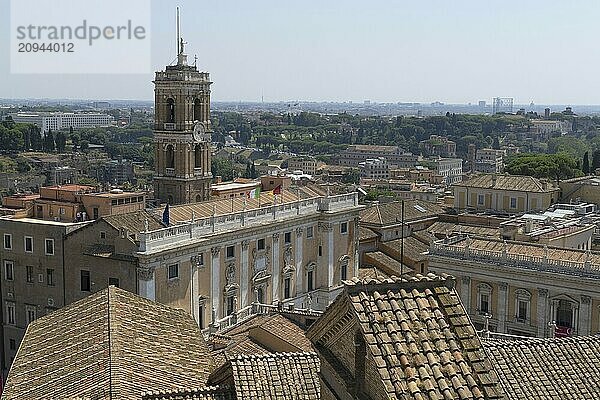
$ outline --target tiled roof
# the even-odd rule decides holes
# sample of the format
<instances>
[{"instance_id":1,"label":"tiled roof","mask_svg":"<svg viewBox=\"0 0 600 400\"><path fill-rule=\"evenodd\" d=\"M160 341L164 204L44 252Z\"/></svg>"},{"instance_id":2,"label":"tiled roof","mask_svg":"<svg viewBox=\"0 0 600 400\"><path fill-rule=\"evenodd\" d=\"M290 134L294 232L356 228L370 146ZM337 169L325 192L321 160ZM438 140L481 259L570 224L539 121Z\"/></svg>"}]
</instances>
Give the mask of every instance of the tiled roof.
<instances>
[{"instance_id":1,"label":"tiled roof","mask_svg":"<svg viewBox=\"0 0 600 400\"><path fill-rule=\"evenodd\" d=\"M292 351L309 352L313 351L312 344L306 337L303 329L287 318L279 314L271 314L269 315L257 315L228 330L220 332L218 336L212 339L220 342L221 346L212 346L218 349L213 351L214 358L219 361L217 365L222 365L226 360L235 358L241 355L251 355L266 354L284 351Z\"/></svg>"},{"instance_id":2,"label":"tiled roof","mask_svg":"<svg viewBox=\"0 0 600 400\"><path fill-rule=\"evenodd\" d=\"M365 252L363 257L365 265L371 265L375 267L380 271L382 271L388 276L399 276L403 273L401 272L408 273L413 271L413 269L405 264L403 268L401 261L400 262L381 251Z\"/></svg>"},{"instance_id":3,"label":"tiled roof","mask_svg":"<svg viewBox=\"0 0 600 400\"><path fill-rule=\"evenodd\" d=\"M389 225L400 224L402 215L402 208L400 200L387 203L378 203L360 212L360 219L363 224L384 226ZM418 200L405 200L404 213L405 222L410 222L433 217L438 215L444 213L444 208L434 203Z\"/></svg>"},{"instance_id":4,"label":"tiled roof","mask_svg":"<svg viewBox=\"0 0 600 400\"><path fill-rule=\"evenodd\" d=\"M553 400L600 399L600 336L578 336L566 338L519 340L515 341L485 340L484 346L500 379L508 400L524 400L528 399L545 400Z\"/></svg>"},{"instance_id":5,"label":"tiled roof","mask_svg":"<svg viewBox=\"0 0 600 400\"><path fill-rule=\"evenodd\" d=\"M418 275L401 281L394 277L383 280L360 280L355 278L346 285L345 290L328 309L340 310L334 306L339 302L349 302L351 311L356 317L367 348L367 354L373 359L388 398L425 400L432 399L500 399L503 395L497 376L487 359L481 343L454 289L454 279L431 275L425 276ZM316 321L306 333L313 342L319 342L325 323L329 322L326 311L321 321Z\"/></svg>"},{"instance_id":6,"label":"tiled roof","mask_svg":"<svg viewBox=\"0 0 600 400\"><path fill-rule=\"evenodd\" d=\"M375 266L371 266L373 267L360 267L358 271L358 275L359 279L363 280L368 279L368 280L375 279L384 279L389 278L389 275L382 271L378 268Z\"/></svg>"},{"instance_id":7,"label":"tiled roof","mask_svg":"<svg viewBox=\"0 0 600 400\"><path fill-rule=\"evenodd\" d=\"M129 234L137 234L146 230L145 225L148 220L148 228L150 231L164 228L160 218L155 217L151 213L143 210L133 212L124 214L113 215L102 217L105 221L116 229L126 228Z\"/></svg>"},{"instance_id":8,"label":"tiled roof","mask_svg":"<svg viewBox=\"0 0 600 400\"><path fill-rule=\"evenodd\" d=\"M377 238L378 236L375 232L368 228L361 226L359 226L359 240L363 241Z\"/></svg>"},{"instance_id":9,"label":"tiled roof","mask_svg":"<svg viewBox=\"0 0 600 400\"><path fill-rule=\"evenodd\" d=\"M493 238L500 238L501 236L499 228L459 224L437 221L427 228L427 231L440 237L447 235L450 236L457 233L462 233L479 236L483 236Z\"/></svg>"},{"instance_id":10,"label":"tiled roof","mask_svg":"<svg viewBox=\"0 0 600 400\"><path fill-rule=\"evenodd\" d=\"M215 211L217 215L228 214L232 212L242 212L244 209L249 210L272 205L274 201L274 195L270 192L260 192L260 199L238 197L233 199L217 199L209 201L174 206L170 206L169 212L170 222L171 225L190 221L193 213L194 218L203 218L212 216ZM284 189L281 195L278 195L278 204L294 202L298 201L298 193L295 188L293 190L289 189ZM316 198L320 196L315 189L309 188L300 188L300 199ZM155 217L161 220L164 208L154 209Z\"/></svg>"},{"instance_id":11,"label":"tiled roof","mask_svg":"<svg viewBox=\"0 0 600 400\"><path fill-rule=\"evenodd\" d=\"M384 242L380 244L380 248L385 252L400 261L401 248L403 245L404 249L405 264L407 259L416 262L422 261L428 258L423 253L428 250L429 246L414 237L410 236L403 239L395 239L391 241Z\"/></svg>"},{"instance_id":12,"label":"tiled roof","mask_svg":"<svg viewBox=\"0 0 600 400\"><path fill-rule=\"evenodd\" d=\"M320 399L320 362L316 353L277 353L262 355L239 356L229 361L225 368L231 368L237 399L280 399L284 400L289 399L307 400ZM214 375L218 375L220 371L216 370Z\"/></svg>"},{"instance_id":13,"label":"tiled roof","mask_svg":"<svg viewBox=\"0 0 600 400\"><path fill-rule=\"evenodd\" d=\"M112 286L103 290L37 320L30 324L13 363L2 399L70 399L77 398L98 399L121 398L139 398L142 392L154 390L174 390L186 387L204 387L212 367L212 358L195 322L185 311L158 304Z\"/></svg>"},{"instance_id":14,"label":"tiled roof","mask_svg":"<svg viewBox=\"0 0 600 400\"><path fill-rule=\"evenodd\" d=\"M141 400L234 400L236 399L234 391L226 385L222 386L211 386L194 389L184 389L173 391L159 391L144 393Z\"/></svg>"},{"instance_id":15,"label":"tiled roof","mask_svg":"<svg viewBox=\"0 0 600 400\"><path fill-rule=\"evenodd\" d=\"M411 236L412 236L421 242L427 245L436 240L438 239L431 233L425 230L423 230L419 231L413 232Z\"/></svg>"},{"instance_id":16,"label":"tiled roof","mask_svg":"<svg viewBox=\"0 0 600 400\"><path fill-rule=\"evenodd\" d=\"M470 178L461 182L454 184L454 186L461 187L465 187L484 188L501 190L518 191L537 192L541 193L556 190L556 188L550 183L546 184L546 189L544 189L544 185L539 179L529 176L494 174L482 174L470 176Z\"/></svg>"}]
</instances>

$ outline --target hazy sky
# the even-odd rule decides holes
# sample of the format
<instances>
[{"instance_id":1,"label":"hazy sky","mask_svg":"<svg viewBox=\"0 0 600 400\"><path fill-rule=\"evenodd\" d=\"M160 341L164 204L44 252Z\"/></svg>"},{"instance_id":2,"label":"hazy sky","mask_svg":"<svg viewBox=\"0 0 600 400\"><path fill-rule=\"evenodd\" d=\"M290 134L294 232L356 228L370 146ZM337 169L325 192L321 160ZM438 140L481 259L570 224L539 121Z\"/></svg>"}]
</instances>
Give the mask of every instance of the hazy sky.
<instances>
[{"instance_id":1,"label":"hazy sky","mask_svg":"<svg viewBox=\"0 0 600 400\"><path fill-rule=\"evenodd\" d=\"M436 101L462 103L490 100L496 96L514 97L518 103L559 104L600 104L600 0L543 1L425 0L414 1L368 0L302 0L293 2L276 0L152 0L153 69L158 70L175 58L174 9L179 4L182 8L183 35L189 43L186 51L192 60L197 53L200 68L211 73L214 100L234 100L257 101L264 95L265 101L291 100L362 101ZM151 99L153 95L152 75L10 75L8 57L9 25L8 0L0 0L0 98L66 98Z\"/></svg>"}]
</instances>

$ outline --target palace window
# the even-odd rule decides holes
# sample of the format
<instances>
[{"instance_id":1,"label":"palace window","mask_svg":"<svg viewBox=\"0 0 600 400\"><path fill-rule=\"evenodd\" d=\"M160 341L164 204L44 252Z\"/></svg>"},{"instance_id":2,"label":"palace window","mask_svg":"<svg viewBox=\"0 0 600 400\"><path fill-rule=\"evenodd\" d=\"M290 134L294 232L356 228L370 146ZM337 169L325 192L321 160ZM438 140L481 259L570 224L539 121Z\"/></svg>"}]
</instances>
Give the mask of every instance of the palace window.
<instances>
[{"instance_id":1,"label":"palace window","mask_svg":"<svg viewBox=\"0 0 600 400\"><path fill-rule=\"evenodd\" d=\"M16 324L15 311L15 304L11 302L7 302L6 304L6 308L7 314L6 323L10 325L14 325Z\"/></svg>"},{"instance_id":2,"label":"palace window","mask_svg":"<svg viewBox=\"0 0 600 400\"><path fill-rule=\"evenodd\" d=\"M257 250L265 250L266 246L265 243L265 239L263 238L257 240Z\"/></svg>"},{"instance_id":3,"label":"palace window","mask_svg":"<svg viewBox=\"0 0 600 400\"><path fill-rule=\"evenodd\" d=\"M34 283L34 279L33 274L34 274L33 270L33 266L26 266L26 282L29 283Z\"/></svg>"},{"instance_id":4,"label":"palace window","mask_svg":"<svg viewBox=\"0 0 600 400\"><path fill-rule=\"evenodd\" d=\"M264 304L264 291L262 287L256 290L257 299L258 303L263 304Z\"/></svg>"},{"instance_id":5,"label":"palace window","mask_svg":"<svg viewBox=\"0 0 600 400\"><path fill-rule=\"evenodd\" d=\"M81 270L80 275L80 283L81 291L87 292L91 291L91 284L90 271L85 270Z\"/></svg>"},{"instance_id":6,"label":"palace window","mask_svg":"<svg viewBox=\"0 0 600 400\"><path fill-rule=\"evenodd\" d=\"M555 321L557 326L571 328L573 327L573 304L571 301L564 299L560 299L558 302L555 313L556 315Z\"/></svg>"},{"instance_id":7,"label":"palace window","mask_svg":"<svg viewBox=\"0 0 600 400\"><path fill-rule=\"evenodd\" d=\"M347 275L348 265L345 263L341 265L341 280L343 281L347 280Z\"/></svg>"},{"instance_id":8,"label":"palace window","mask_svg":"<svg viewBox=\"0 0 600 400\"><path fill-rule=\"evenodd\" d=\"M478 308L477 309L480 315L488 314L492 314L491 301L492 287L486 283L482 283L478 285L478 294L477 298L478 304L477 303Z\"/></svg>"},{"instance_id":9,"label":"palace window","mask_svg":"<svg viewBox=\"0 0 600 400\"><path fill-rule=\"evenodd\" d=\"M11 250L12 248L12 234L4 234L4 249Z\"/></svg>"},{"instance_id":10,"label":"palace window","mask_svg":"<svg viewBox=\"0 0 600 400\"><path fill-rule=\"evenodd\" d=\"M342 234L346 234L348 231L348 223L346 222L342 222L340 225L340 233Z\"/></svg>"},{"instance_id":11,"label":"palace window","mask_svg":"<svg viewBox=\"0 0 600 400\"><path fill-rule=\"evenodd\" d=\"M527 290L521 289L515 290L515 304L516 318L517 322L527 322L530 317L530 304L531 294Z\"/></svg>"},{"instance_id":12,"label":"palace window","mask_svg":"<svg viewBox=\"0 0 600 400\"><path fill-rule=\"evenodd\" d=\"M109 277L108 282L109 286L112 286L119 287L119 278Z\"/></svg>"},{"instance_id":13,"label":"palace window","mask_svg":"<svg viewBox=\"0 0 600 400\"><path fill-rule=\"evenodd\" d=\"M284 243L288 244L291 243L291 232L285 232L284 237Z\"/></svg>"},{"instance_id":14,"label":"palace window","mask_svg":"<svg viewBox=\"0 0 600 400\"><path fill-rule=\"evenodd\" d=\"M309 292L314 290L314 270L313 272L312 270L307 272L307 291Z\"/></svg>"},{"instance_id":15,"label":"palace window","mask_svg":"<svg viewBox=\"0 0 600 400\"><path fill-rule=\"evenodd\" d=\"M27 324L29 324L34 321L35 321L36 317L36 307L34 306L26 306L26 310Z\"/></svg>"},{"instance_id":16,"label":"palace window","mask_svg":"<svg viewBox=\"0 0 600 400\"><path fill-rule=\"evenodd\" d=\"M284 283L284 299L287 299L291 297L291 278L285 278Z\"/></svg>"},{"instance_id":17,"label":"palace window","mask_svg":"<svg viewBox=\"0 0 600 400\"><path fill-rule=\"evenodd\" d=\"M306 228L306 237L309 238L313 238L314 232L314 230L312 226L310 226Z\"/></svg>"},{"instance_id":18,"label":"palace window","mask_svg":"<svg viewBox=\"0 0 600 400\"><path fill-rule=\"evenodd\" d=\"M33 251L33 237L29 236L25 236L24 241L24 246L25 252L32 253Z\"/></svg>"},{"instance_id":19,"label":"palace window","mask_svg":"<svg viewBox=\"0 0 600 400\"><path fill-rule=\"evenodd\" d=\"M45 240L45 254L48 255L54 255L54 239L50 239L48 238L46 239Z\"/></svg>"},{"instance_id":20,"label":"palace window","mask_svg":"<svg viewBox=\"0 0 600 400\"><path fill-rule=\"evenodd\" d=\"M168 279L170 280L174 279L179 278L179 265L177 264L172 264L168 266Z\"/></svg>"},{"instance_id":21,"label":"palace window","mask_svg":"<svg viewBox=\"0 0 600 400\"><path fill-rule=\"evenodd\" d=\"M227 297L227 302L226 315L228 316L234 314L235 310L235 296L233 295L231 295Z\"/></svg>"},{"instance_id":22,"label":"palace window","mask_svg":"<svg viewBox=\"0 0 600 400\"><path fill-rule=\"evenodd\" d=\"M511 197L510 200L510 208L517 208L517 198Z\"/></svg>"},{"instance_id":23,"label":"palace window","mask_svg":"<svg viewBox=\"0 0 600 400\"><path fill-rule=\"evenodd\" d=\"M235 256L235 246L233 245L226 247L226 256L228 259L236 257Z\"/></svg>"},{"instance_id":24,"label":"palace window","mask_svg":"<svg viewBox=\"0 0 600 400\"><path fill-rule=\"evenodd\" d=\"M9 281L13 281L14 279L14 263L11 261L5 261L5 279Z\"/></svg>"},{"instance_id":25,"label":"palace window","mask_svg":"<svg viewBox=\"0 0 600 400\"><path fill-rule=\"evenodd\" d=\"M482 194L478 194L477 200L477 204L480 205L484 205L484 200L485 196Z\"/></svg>"},{"instance_id":26,"label":"palace window","mask_svg":"<svg viewBox=\"0 0 600 400\"><path fill-rule=\"evenodd\" d=\"M195 168L201 168L202 166L202 147L201 145L197 145L196 144L194 153L195 159Z\"/></svg>"},{"instance_id":27,"label":"palace window","mask_svg":"<svg viewBox=\"0 0 600 400\"><path fill-rule=\"evenodd\" d=\"M53 286L55 285L54 278L54 269L48 269L46 270L47 274L47 285L49 286Z\"/></svg>"}]
</instances>

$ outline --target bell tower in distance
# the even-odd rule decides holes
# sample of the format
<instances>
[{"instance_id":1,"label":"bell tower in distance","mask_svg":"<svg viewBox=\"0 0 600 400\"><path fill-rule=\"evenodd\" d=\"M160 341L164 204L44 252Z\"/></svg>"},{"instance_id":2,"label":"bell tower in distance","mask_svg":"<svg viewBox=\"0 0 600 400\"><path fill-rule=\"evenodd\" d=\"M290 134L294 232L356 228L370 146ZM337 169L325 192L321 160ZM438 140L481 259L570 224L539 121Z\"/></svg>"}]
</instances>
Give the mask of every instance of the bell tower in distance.
<instances>
[{"instance_id":1,"label":"bell tower in distance","mask_svg":"<svg viewBox=\"0 0 600 400\"><path fill-rule=\"evenodd\" d=\"M174 205L203 201L209 199L212 176L211 169L211 141L210 102L210 84L209 73L198 71L196 65L191 66L187 64L187 56L184 52L185 43L179 33L179 8L177 14L177 64L168 66L165 70L156 72L154 83L155 87L155 110L154 133L155 161L154 196L162 202Z\"/></svg>"}]
</instances>

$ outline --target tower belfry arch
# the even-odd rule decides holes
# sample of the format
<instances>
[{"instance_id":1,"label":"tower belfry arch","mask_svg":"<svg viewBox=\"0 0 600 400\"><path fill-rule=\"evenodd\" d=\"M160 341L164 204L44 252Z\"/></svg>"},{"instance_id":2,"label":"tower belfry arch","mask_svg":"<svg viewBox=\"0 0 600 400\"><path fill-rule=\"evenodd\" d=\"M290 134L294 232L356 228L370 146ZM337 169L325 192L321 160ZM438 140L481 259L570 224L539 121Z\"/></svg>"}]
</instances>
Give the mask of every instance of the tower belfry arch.
<instances>
[{"instance_id":1,"label":"tower belfry arch","mask_svg":"<svg viewBox=\"0 0 600 400\"><path fill-rule=\"evenodd\" d=\"M211 167L211 135L212 131L210 117L210 87L212 83L208 72L202 72L197 69L196 63L192 66L188 65L185 50L186 43L181 36L179 8L177 8L176 24L177 28L177 64L165 66L165 70L156 72L154 81L155 89L155 108L154 131L155 164L154 187L155 198L174 204L183 204L207 200L210 195L210 187L212 178Z\"/></svg>"}]
</instances>

